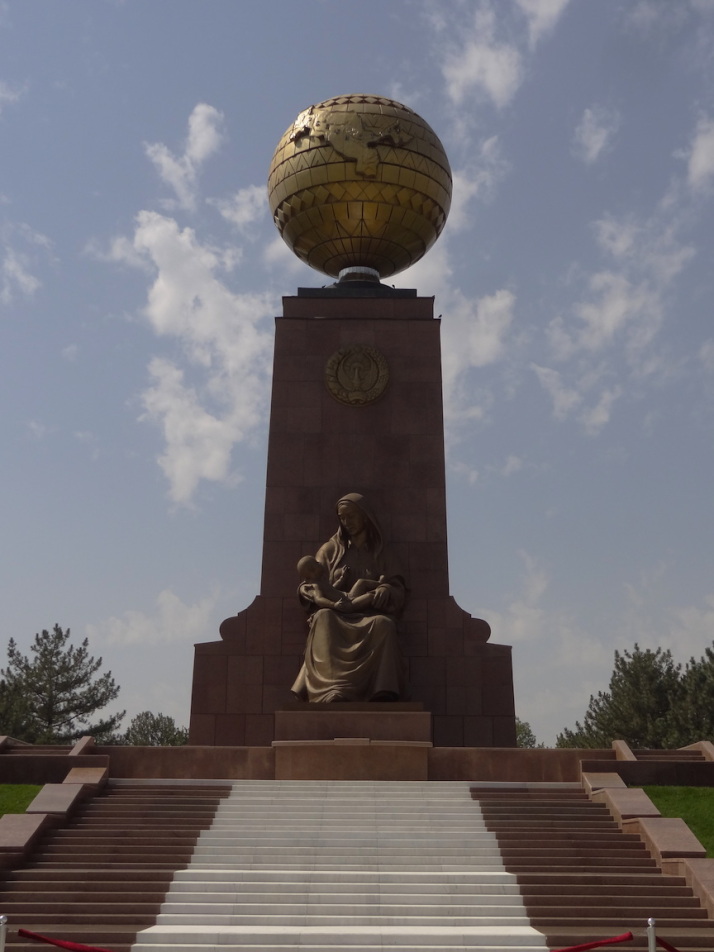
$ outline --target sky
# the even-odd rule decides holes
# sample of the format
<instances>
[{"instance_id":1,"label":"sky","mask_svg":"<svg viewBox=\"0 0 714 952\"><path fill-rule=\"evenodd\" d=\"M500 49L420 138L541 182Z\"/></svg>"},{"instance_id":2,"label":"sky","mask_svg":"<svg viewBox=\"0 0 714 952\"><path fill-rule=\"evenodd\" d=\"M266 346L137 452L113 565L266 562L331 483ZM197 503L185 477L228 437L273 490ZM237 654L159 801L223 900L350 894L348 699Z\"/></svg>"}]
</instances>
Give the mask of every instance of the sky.
<instances>
[{"instance_id":1,"label":"sky","mask_svg":"<svg viewBox=\"0 0 714 952\"><path fill-rule=\"evenodd\" d=\"M362 0L358 5L332 0L0 0L0 636L28 650L36 633L59 622L113 672L127 718L147 709L188 724L194 643L217 640L219 622L247 606L258 592L273 329L283 296L330 281L292 256L270 220L265 187L270 158L283 132L305 107L336 95L361 92L394 97L422 115L444 143L454 173L454 202L444 233L423 260L389 281L436 297L435 313L442 315L451 587L460 606L491 623L494 642L512 645L517 713L547 745L584 715L591 694L607 688L615 650L663 646L680 662L701 656L714 637L714 292L714 0Z\"/></svg>"}]
</instances>

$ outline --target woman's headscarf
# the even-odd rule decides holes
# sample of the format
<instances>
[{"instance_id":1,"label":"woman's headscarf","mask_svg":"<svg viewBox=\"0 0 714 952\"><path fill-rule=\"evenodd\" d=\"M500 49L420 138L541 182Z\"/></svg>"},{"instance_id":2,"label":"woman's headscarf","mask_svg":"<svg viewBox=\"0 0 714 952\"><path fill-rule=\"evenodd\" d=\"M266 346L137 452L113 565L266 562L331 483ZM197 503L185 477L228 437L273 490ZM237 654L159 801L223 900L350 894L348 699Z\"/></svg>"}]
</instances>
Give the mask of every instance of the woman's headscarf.
<instances>
[{"instance_id":1,"label":"woman's headscarf","mask_svg":"<svg viewBox=\"0 0 714 952\"><path fill-rule=\"evenodd\" d=\"M381 527L375 514L362 495L358 493L348 493L339 499L336 505L336 510L339 517L339 506L344 503L349 503L358 509L367 522L367 534L370 548L377 559L381 555L384 545ZM342 548L340 558L348 544L350 538L344 526L340 523L336 535Z\"/></svg>"}]
</instances>

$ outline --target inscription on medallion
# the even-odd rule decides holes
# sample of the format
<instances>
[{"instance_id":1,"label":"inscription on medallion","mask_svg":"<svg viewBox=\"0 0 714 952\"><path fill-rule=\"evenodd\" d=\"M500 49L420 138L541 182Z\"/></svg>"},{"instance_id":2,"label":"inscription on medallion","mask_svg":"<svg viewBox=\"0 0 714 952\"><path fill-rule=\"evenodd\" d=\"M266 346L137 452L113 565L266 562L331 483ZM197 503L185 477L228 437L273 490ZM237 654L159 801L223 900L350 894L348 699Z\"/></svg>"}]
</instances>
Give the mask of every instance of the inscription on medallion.
<instances>
[{"instance_id":1,"label":"inscription on medallion","mask_svg":"<svg viewBox=\"0 0 714 952\"><path fill-rule=\"evenodd\" d=\"M351 344L337 351L328 359L325 369L325 383L331 395L340 402L348 405L357 406L369 404L377 400L385 390L389 379L389 372L386 359L379 351L372 347L359 344Z\"/></svg>"}]
</instances>

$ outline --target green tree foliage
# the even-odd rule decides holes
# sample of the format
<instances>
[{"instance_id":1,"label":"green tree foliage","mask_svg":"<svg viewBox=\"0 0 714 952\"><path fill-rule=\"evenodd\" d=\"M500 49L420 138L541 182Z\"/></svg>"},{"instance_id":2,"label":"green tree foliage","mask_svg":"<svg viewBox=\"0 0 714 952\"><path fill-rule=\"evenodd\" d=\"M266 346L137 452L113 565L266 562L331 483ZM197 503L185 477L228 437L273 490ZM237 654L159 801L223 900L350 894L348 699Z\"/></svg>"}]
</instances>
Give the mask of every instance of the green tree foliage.
<instances>
[{"instance_id":1,"label":"green tree foliage","mask_svg":"<svg viewBox=\"0 0 714 952\"><path fill-rule=\"evenodd\" d=\"M714 650L709 646L698 663L693 657L687 664L681 678L681 696L678 703L671 711L670 722L673 745L680 746L699 740L714 740Z\"/></svg>"},{"instance_id":2,"label":"green tree foliage","mask_svg":"<svg viewBox=\"0 0 714 952\"><path fill-rule=\"evenodd\" d=\"M160 713L154 714L148 711L143 711L132 719L126 732L120 742L127 745L144 746L178 746L185 745L188 741L188 729L176 725L172 717Z\"/></svg>"},{"instance_id":3,"label":"green tree foliage","mask_svg":"<svg viewBox=\"0 0 714 952\"><path fill-rule=\"evenodd\" d=\"M582 724L577 721L574 730L565 729L557 738L556 747L608 748L614 739L625 740L631 747L659 749L689 743L676 728L674 711L680 708L685 693L680 665L675 664L670 651L659 648L655 651L648 649L642 650L636 643L633 651L615 652L615 663L608 690L591 697ZM692 739L702 739L701 735Z\"/></svg>"},{"instance_id":4,"label":"green tree foliage","mask_svg":"<svg viewBox=\"0 0 714 952\"><path fill-rule=\"evenodd\" d=\"M70 643L70 629L64 630L57 624L51 633L45 630L35 636L29 659L21 653L12 638L8 645L8 667L0 672L0 716L3 720L1 732L22 740L40 743L69 743L89 733L99 741L110 739L120 724L124 712L95 720L91 719L116 698L119 692L110 672L99 674L103 659L95 659L89 655L87 638L77 647Z\"/></svg>"},{"instance_id":5,"label":"green tree foliage","mask_svg":"<svg viewBox=\"0 0 714 952\"><path fill-rule=\"evenodd\" d=\"M516 716L516 734L517 746L521 748L542 748L546 745L537 742L537 739L528 721L523 721Z\"/></svg>"},{"instance_id":6,"label":"green tree foliage","mask_svg":"<svg viewBox=\"0 0 714 952\"><path fill-rule=\"evenodd\" d=\"M23 733L26 727L27 717L27 704L26 699L16 683L8 683L5 679L0 679L0 734L23 740Z\"/></svg>"}]
</instances>

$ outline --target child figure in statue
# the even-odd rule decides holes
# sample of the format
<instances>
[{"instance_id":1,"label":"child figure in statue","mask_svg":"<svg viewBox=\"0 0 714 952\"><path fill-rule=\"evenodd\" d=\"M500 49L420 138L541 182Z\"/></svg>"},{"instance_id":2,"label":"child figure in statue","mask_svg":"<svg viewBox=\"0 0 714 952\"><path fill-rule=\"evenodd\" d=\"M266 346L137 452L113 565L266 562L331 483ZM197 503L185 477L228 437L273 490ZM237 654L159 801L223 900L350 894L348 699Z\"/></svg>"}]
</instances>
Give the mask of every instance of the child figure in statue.
<instances>
[{"instance_id":1,"label":"child figure in statue","mask_svg":"<svg viewBox=\"0 0 714 952\"><path fill-rule=\"evenodd\" d=\"M362 612L371 608L374 603L374 593L379 584L384 582L383 576L376 580L360 578L356 581L349 592L341 591L328 581L324 565L313 556L305 556L298 561L297 568L301 582L308 588L312 602L319 608L327 608L346 613ZM345 573L338 572L336 578L338 585Z\"/></svg>"}]
</instances>

